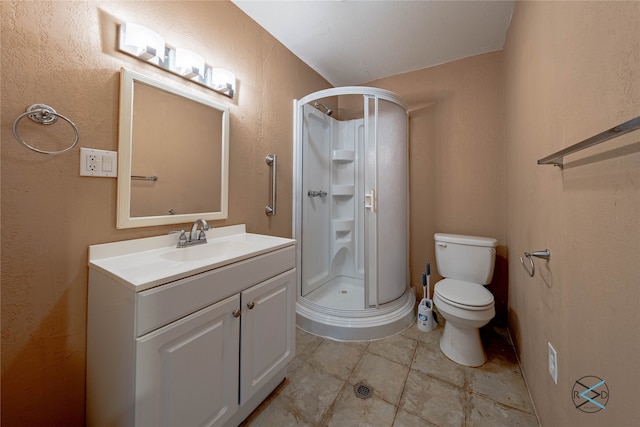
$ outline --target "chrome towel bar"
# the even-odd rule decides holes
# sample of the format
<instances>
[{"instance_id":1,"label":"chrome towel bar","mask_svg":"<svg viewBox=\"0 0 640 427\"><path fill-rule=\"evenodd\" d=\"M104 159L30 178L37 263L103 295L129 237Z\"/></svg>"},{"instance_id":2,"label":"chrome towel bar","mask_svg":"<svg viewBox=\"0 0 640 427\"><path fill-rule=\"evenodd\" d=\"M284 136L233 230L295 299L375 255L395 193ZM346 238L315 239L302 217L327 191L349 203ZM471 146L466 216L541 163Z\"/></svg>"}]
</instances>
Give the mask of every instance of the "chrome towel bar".
<instances>
[{"instance_id":1,"label":"chrome towel bar","mask_svg":"<svg viewBox=\"0 0 640 427\"><path fill-rule=\"evenodd\" d=\"M569 147L552 154L537 161L538 164L550 164L561 167L563 166L563 158L567 155L590 147L633 131L640 129L640 116L619 125L582 141Z\"/></svg>"},{"instance_id":2,"label":"chrome towel bar","mask_svg":"<svg viewBox=\"0 0 640 427\"><path fill-rule=\"evenodd\" d=\"M138 180L146 180L157 181L159 177L155 176L147 176L135 175L131 175L131 179Z\"/></svg>"},{"instance_id":3,"label":"chrome towel bar","mask_svg":"<svg viewBox=\"0 0 640 427\"><path fill-rule=\"evenodd\" d=\"M545 249L540 251L528 252L524 252L524 256L529 260L530 270L526 265L522 257L520 257L520 261L523 267L530 277L534 277L535 273L535 265L533 259L535 257L544 259L548 261L551 254L549 249Z\"/></svg>"}]
</instances>

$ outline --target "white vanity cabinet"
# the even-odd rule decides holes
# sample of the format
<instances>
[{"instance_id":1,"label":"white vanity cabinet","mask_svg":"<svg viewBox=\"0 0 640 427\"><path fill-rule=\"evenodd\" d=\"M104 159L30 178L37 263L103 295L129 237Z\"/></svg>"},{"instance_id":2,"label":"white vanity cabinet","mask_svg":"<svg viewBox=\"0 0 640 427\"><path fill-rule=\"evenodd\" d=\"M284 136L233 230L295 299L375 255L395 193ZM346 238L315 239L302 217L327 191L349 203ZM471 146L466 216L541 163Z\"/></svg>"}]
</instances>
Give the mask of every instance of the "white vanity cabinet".
<instances>
[{"instance_id":1,"label":"white vanity cabinet","mask_svg":"<svg viewBox=\"0 0 640 427\"><path fill-rule=\"evenodd\" d=\"M134 275L147 268L159 277L158 266L146 266L143 259L130 260L136 253L100 257L100 249L92 260L90 248L87 354L87 425L92 426L235 426L250 414L285 377L287 364L293 358L295 350L295 240L272 238L277 245L248 253L212 264L207 260L181 263L178 274L174 268L166 272L168 279L137 280ZM152 251L145 252L147 259Z\"/></svg>"},{"instance_id":2,"label":"white vanity cabinet","mask_svg":"<svg viewBox=\"0 0 640 427\"><path fill-rule=\"evenodd\" d=\"M295 352L293 346L295 342L295 269L248 289L242 293L241 339L240 374L240 405L250 402L282 365L291 360Z\"/></svg>"},{"instance_id":3,"label":"white vanity cabinet","mask_svg":"<svg viewBox=\"0 0 640 427\"><path fill-rule=\"evenodd\" d=\"M222 425L237 411L238 406L239 340L240 320L232 315L240 308L240 297L235 295L137 339L135 373L135 407L136 425L145 426L177 426Z\"/></svg>"}]
</instances>

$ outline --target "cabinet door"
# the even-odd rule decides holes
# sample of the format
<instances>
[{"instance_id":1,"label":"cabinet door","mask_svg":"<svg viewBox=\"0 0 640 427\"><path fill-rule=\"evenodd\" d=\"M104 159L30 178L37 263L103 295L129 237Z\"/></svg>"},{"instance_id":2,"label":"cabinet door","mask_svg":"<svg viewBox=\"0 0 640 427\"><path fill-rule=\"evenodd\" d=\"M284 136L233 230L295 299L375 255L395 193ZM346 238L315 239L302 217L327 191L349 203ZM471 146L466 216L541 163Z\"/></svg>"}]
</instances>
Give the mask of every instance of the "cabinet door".
<instances>
[{"instance_id":1,"label":"cabinet door","mask_svg":"<svg viewBox=\"0 0 640 427\"><path fill-rule=\"evenodd\" d=\"M238 410L239 340L239 318L233 317L233 311L239 309L240 301L239 295L235 295L137 339L136 372L136 426L220 426Z\"/></svg>"},{"instance_id":2,"label":"cabinet door","mask_svg":"<svg viewBox=\"0 0 640 427\"><path fill-rule=\"evenodd\" d=\"M242 297L240 372L241 405L248 401L261 386L275 376L295 355L295 268L250 288L242 293Z\"/></svg>"}]
</instances>

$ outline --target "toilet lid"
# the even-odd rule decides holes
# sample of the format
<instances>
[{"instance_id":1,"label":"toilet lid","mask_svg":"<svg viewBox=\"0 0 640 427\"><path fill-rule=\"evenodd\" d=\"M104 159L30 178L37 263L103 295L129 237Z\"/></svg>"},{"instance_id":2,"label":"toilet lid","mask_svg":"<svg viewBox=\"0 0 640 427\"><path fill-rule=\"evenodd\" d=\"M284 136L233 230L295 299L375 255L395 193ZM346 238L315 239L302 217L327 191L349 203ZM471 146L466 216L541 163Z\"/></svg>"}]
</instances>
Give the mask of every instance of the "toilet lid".
<instances>
[{"instance_id":1,"label":"toilet lid","mask_svg":"<svg viewBox=\"0 0 640 427\"><path fill-rule=\"evenodd\" d=\"M493 295L482 285L453 279L444 279L436 284L434 291L440 298L455 304L459 304L472 307L484 307L494 303Z\"/></svg>"}]
</instances>

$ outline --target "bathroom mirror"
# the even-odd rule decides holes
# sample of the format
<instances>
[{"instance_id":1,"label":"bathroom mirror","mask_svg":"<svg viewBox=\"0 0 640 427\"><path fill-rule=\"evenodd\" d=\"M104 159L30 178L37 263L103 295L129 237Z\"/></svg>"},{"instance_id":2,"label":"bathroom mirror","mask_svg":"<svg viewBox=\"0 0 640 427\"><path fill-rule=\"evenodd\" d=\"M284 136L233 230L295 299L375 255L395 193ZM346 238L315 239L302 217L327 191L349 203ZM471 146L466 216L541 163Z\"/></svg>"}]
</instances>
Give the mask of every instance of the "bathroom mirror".
<instances>
[{"instance_id":1,"label":"bathroom mirror","mask_svg":"<svg viewBox=\"0 0 640 427\"><path fill-rule=\"evenodd\" d=\"M121 69L119 121L117 228L128 228L192 222L199 218L214 220L227 218L228 204L228 170L229 108L196 92L192 92L173 82L163 82L127 69Z\"/></svg>"}]
</instances>

